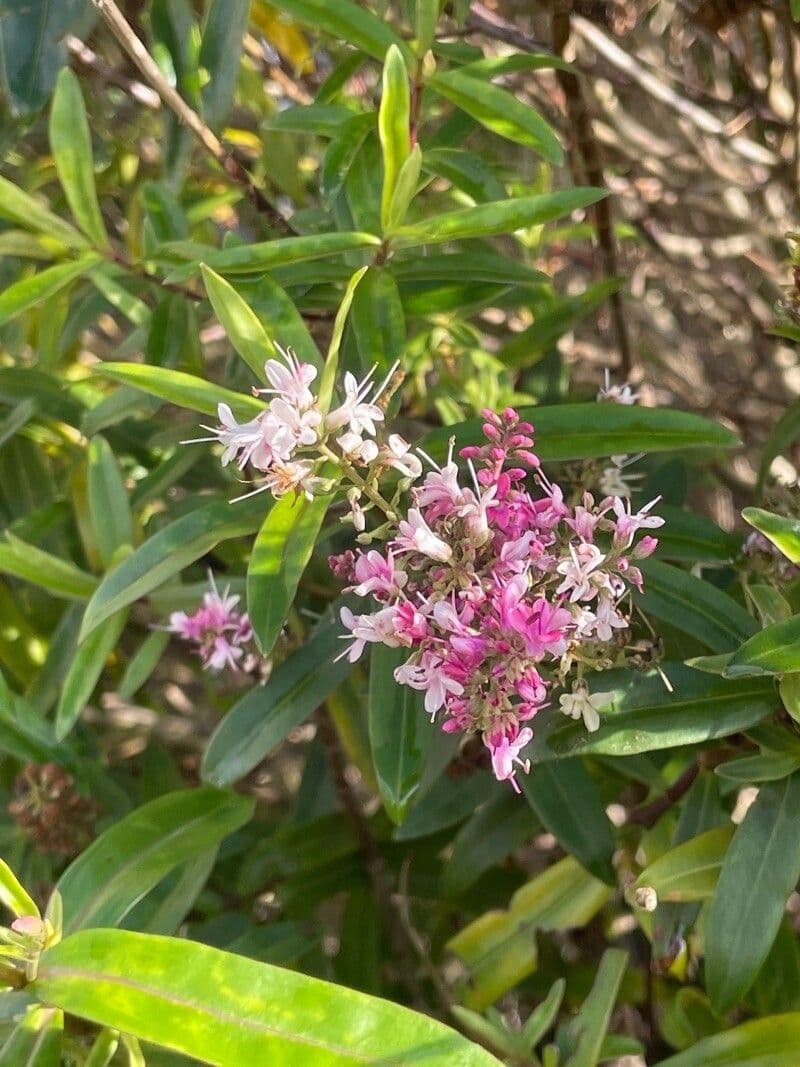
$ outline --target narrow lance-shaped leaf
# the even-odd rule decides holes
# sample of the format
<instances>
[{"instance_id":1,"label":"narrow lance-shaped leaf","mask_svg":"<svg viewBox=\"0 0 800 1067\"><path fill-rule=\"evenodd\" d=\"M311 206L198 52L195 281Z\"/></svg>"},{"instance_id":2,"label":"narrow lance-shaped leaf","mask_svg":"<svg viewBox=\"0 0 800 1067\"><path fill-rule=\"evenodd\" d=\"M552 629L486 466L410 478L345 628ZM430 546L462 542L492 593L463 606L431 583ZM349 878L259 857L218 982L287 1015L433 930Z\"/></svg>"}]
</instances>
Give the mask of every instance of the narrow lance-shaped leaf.
<instances>
[{"instance_id":1,"label":"narrow lance-shaped leaf","mask_svg":"<svg viewBox=\"0 0 800 1067\"><path fill-rule=\"evenodd\" d=\"M16 917L27 916L39 917L40 913L38 907L11 870L7 863L0 857L0 903Z\"/></svg>"},{"instance_id":2,"label":"narrow lance-shaped leaf","mask_svg":"<svg viewBox=\"0 0 800 1067\"><path fill-rule=\"evenodd\" d=\"M387 234L391 234L396 228L402 224L412 200L416 192L422 167L423 157L421 147L417 143L400 168L387 211L384 229Z\"/></svg>"},{"instance_id":3,"label":"narrow lance-shaped leaf","mask_svg":"<svg viewBox=\"0 0 800 1067\"><path fill-rule=\"evenodd\" d=\"M397 46L393 45L387 51L383 68L382 91L378 120L378 129L383 157L383 183L381 201L381 217L384 233L388 228L390 220L390 207L400 171L410 153L410 91L407 71L403 57Z\"/></svg>"},{"instance_id":4,"label":"narrow lance-shaped leaf","mask_svg":"<svg viewBox=\"0 0 800 1067\"><path fill-rule=\"evenodd\" d=\"M770 541L793 563L800 563L800 522L796 519L780 516L759 508L745 508L742 514L745 520L762 534Z\"/></svg>"},{"instance_id":5,"label":"narrow lance-shaped leaf","mask_svg":"<svg viewBox=\"0 0 800 1067\"><path fill-rule=\"evenodd\" d=\"M737 1004L753 983L776 936L788 897L800 877L800 840L796 831L800 818L800 776L795 775L780 782L764 785L736 831L724 861L709 913L706 931L706 985L714 1010L723 1015Z\"/></svg>"},{"instance_id":6,"label":"narrow lance-shaped leaf","mask_svg":"<svg viewBox=\"0 0 800 1067\"><path fill-rule=\"evenodd\" d=\"M569 1033L577 1035L576 1050L566 1061L565 1067L595 1067L601 1057L601 1050L611 1019L614 1006L628 961L628 953L618 949L607 949L602 956L592 988L579 1013L569 1024Z\"/></svg>"},{"instance_id":7,"label":"narrow lance-shaped leaf","mask_svg":"<svg viewBox=\"0 0 800 1067\"><path fill-rule=\"evenodd\" d=\"M330 407L338 369L340 348L345 326L357 287L369 268L365 266L355 272L348 283L346 290L337 312L333 328L324 368L320 380L318 395L318 404L321 411L326 414Z\"/></svg>"},{"instance_id":8,"label":"narrow lance-shaped leaf","mask_svg":"<svg viewBox=\"0 0 800 1067\"><path fill-rule=\"evenodd\" d=\"M118 1027L131 1034L220 1067L266 1064L283 1067L302 1063L319 1067L347 1067L352 1064L409 1063L424 1067L499 1067L499 1060L432 1018L359 992L189 941L115 930L87 930L66 939L43 955L33 990L42 1001L99 1024Z\"/></svg>"},{"instance_id":9,"label":"narrow lance-shaped leaf","mask_svg":"<svg viewBox=\"0 0 800 1067\"><path fill-rule=\"evenodd\" d=\"M127 492L119 466L112 450L104 438L96 435L90 442L88 460L88 487L89 509L96 541L103 562L108 566L120 546L133 544L133 523Z\"/></svg>"},{"instance_id":10,"label":"narrow lance-shaped leaf","mask_svg":"<svg viewBox=\"0 0 800 1067\"><path fill-rule=\"evenodd\" d=\"M57 887L63 899L65 934L92 927L109 927L118 925L134 905L172 870L214 845L247 821L252 815L254 800L208 786L203 787L166 794L140 807L104 831L62 874Z\"/></svg>"},{"instance_id":11,"label":"narrow lance-shaped leaf","mask_svg":"<svg viewBox=\"0 0 800 1067\"><path fill-rule=\"evenodd\" d=\"M97 587L97 580L71 563L25 542L7 532L7 542L0 542L0 571L41 587L57 597L82 600L89 598Z\"/></svg>"},{"instance_id":12,"label":"narrow lance-shaped leaf","mask_svg":"<svg viewBox=\"0 0 800 1067\"><path fill-rule=\"evenodd\" d=\"M226 403L240 420L251 419L265 410L265 404L254 397L228 389L190 374L166 368L135 364L109 362L102 364L96 369L96 373L131 386L175 405L215 417L220 403Z\"/></svg>"},{"instance_id":13,"label":"narrow lance-shaped leaf","mask_svg":"<svg viewBox=\"0 0 800 1067\"><path fill-rule=\"evenodd\" d=\"M260 382L265 382L264 364L267 359L279 357L279 353L256 316L231 285L205 264L201 264L201 270L208 295L217 316L234 348L242 357Z\"/></svg>"},{"instance_id":14,"label":"narrow lance-shaped leaf","mask_svg":"<svg viewBox=\"0 0 800 1067\"><path fill-rule=\"evenodd\" d=\"M331 496L318 496L309 501L304 494L287 493L275 504L265 519L254 544L247 575L247 600L248 612L262 655L268 655L278 637L294 599L299 581L312 553L320 529L331 500Z\"/></svg>"},{"instance_id":15,"label":"narrow lance-shaped leaf","mask_svg":"<svg viewBox=\"0 0 800 1067\"><path fill-rule=\"evenodd\" d=\"M793 1012L752 1020L700 1040L684 1051L661 1061L660 1067L746 1067L783 1067L792 1061L800 1044L800 1012Z\"/></svg>"},{"instance_id":16,"label":"narrow lance-shaped leaf","mask_svg":"<svg viewBox=\"0 0 800 1067\"><path fill-rule=\"evenodd\" d=\"M77 260L56 264L11 285L0 294L0 326L9 321L18 315L42 303L65 288L78 278L84 276L98 261L96 254L87 254Z\"/></svg>"},{"instance_id":17,"label":"narrow lance-shaped leaf","mask_svg":"<svg viewBox=\"0 0 800 1067\"><path fill-rule=\"evenodd\" d=\"M523 791L529 803L546 828L555 836L561 846L601 880L610 885L616 885L617 880L612 861L615 845L611 825L594 782L581 761L576 759L561 762L556 766L545 764L538 766L532 774L520 776Z\"/></svg>"},{"instance_id":18,"label":"narrow lance-shaped leaf","mask_svg":"<svg viewBox=\"0 0 800 1067\"><path fill-rule=\"evenodd\" d=\"M726 677L738 677L746 675L786 674L800 671L800 615L794 615L790 619L767 626L743 644L732 656L724 670Z\"/></svg>"},{"instance_id":19,"label":"narrow lance-shaped leaf","mask_svg":"<svg viewBox=\"0 0 800 1067\"><path fill-rule=\"evenodd\" d=\"M210 0L206 8L199 59L199 65L208 72L209 80L203 88L203 114L206 121L212 128L217 129L225 122L233 100L250 6L249 0Z\"/></svg>"},{"instance_id":20,"label":"narrow lance-shaped leaf","mask_svg":"<svg viewBox=\"0 0 800 1067\"><path fill-rule=\"evenodd\" d=\"M110 655L119 640L127 618L127 608L113 615L102 628L97 628L78 650L66 676L56 712L55 733L59 741L66 737L89 701Z\"/></svg>"},{"instance_id":21,"label":"narrow lance-shaped leaf","mask_svg":"<svg viewBox=\"0 0 800 1067\"><path fill-rule=\"evenodd\" d=\"M8 220L27 230L44 234L54 238L70 248L83 249L89 246L86 238L74 227L61 219L47 208L37 199L24 191L5 178L0 177L0 217Z\"/></svg>"},{"instance_id":22,"label":"narrow lance-shaped leaf","mask_svg":"<svg viewBox=\"0 0 800 1067\"><path fill-rule=\"evenodd\" d=\"M108 238L100 210L95 184L91 136L82 93L77 76L66 66L58 76L50 114L49 137L59 178L71 210L80 227L96 247L108 247Z\"/></svg>"},{"instance_id":23,"label":"narrow lance-shaped leaf","mask_svg":"<svg viewBox=\"0 0 800 1067\"><path fill-rule=\"evenodd\" d=\"M234 705L217 727L206 746L201 769L204 779L218 785L231 785L247 774L285 738L291 730L307 719L353 669L346 657L338 658L344 648L341 638L345 631L337 610L332 609L322 619L306 642L292 655L274 670L266 686L253 688Z\"/></svg>"},{"instance_id":24,"label":"narrow lance-shaped leaf","mask_svg":"<svg viewBox=\"0 0 800 1067\"><path fill-rule=\"evenodd\" d=\"M150 538L106 575L87 606L80 634L81 642L99 625L118 611L158 588L190 564L210 551L214 546L228 538L244 536L256 530L263 515L264 503L257 500L234 505L218 501L198 508L167 526Z\"/></svg>"},{"instance_id":25,"label":"narrow lance-shaped leaf","mask_svg":"<svg viewBox=\"0 0 800 1067\"><path fill-rule=\"evenodd\" d=\"M431 729L422 706L421 694L417 691L397 683L393 671L406 659L405 650L376 645L371 653L369 704L369 731L374 767L384 805L391 819L397 824L402 822L409 804L418 787L424 763L425 752Z\"/></svg>"},{"instance_id":26,"label":"narrow lance-shaped leaf","mask_svg":"<svg viewBox=\"0 0 800 1067\"><path fill-rule=\"evenodd\" d=\"M275 6L291 15L315 31L321 31L351 43L369 55L382 60L388 48L394 45L405 55L411 58L411 51L402 39L394 31L388 23L369 10L349 0L338 0L335 4L328 0L277 0Z\"/></svg>"},{"instance_id":27,"label":"narrow lance-shaped leaf","mask_svg":"<svg viewBox=\"0 0 800 1067\"><path fill-rule=\"evenodd\" d=\"M0 1051L0 1067L59 1067L61 1060L61 1054L63 1030L63 1014L60 1010L39 1006L30 1009L14 1029Z\"/></svg>"},{"instance_id":28,"label":"narrow lance-shaped leaf","mask_svg":"<svg viewBox=\"0 0 800 1067\"><path fill-rule=\"evenodd\" d=\"M395 246L404 247L511 232L547 222L593 204L607 195L607 190L589 187L563 190L558 192L521 197L454 211L429 218L422 222L396 229L392 239Z\"/></svg>"},{"instance_id":29,"label":"narrow lance-shaped leaf","mask_svg":"<svg viewBox=\"0 0 800 1067\"><path fill-rule=\"evenodd\" d=\"M163 246L162 252L189 261L189 276L199 270L201 261L218 273L229 274L263 272L287 265L358 249L378 246L382 242L379 237L370 233L348 232L322 234L280 239L219 250L189 242L173 242Z\"/></svg>"},{"instance_id":30,"label":"narrow lance-shaped leaf","mask_svg":"<svg viewBox=\"0 0 800 1067\"><path fill-rule=\"evenodd\" d=\"M552 128L533 108L519 100L508 91L458 71L453 71L443 74L438 74L428 80L431 87L490 130L505 138L532 148L549 162L559 165L563 162L563 150Z\"/></svg>"},{"instance_id":31,"label":"narrow lance-shaped leaf","mask_svg":"<svg viewBox=\"0 0 800 1067\"><path fill-rule=\"evenodd\" d=\"M732 825L715 827L684 842L667 851L641 872L629 893L635 899L635 889L648 888L655 890L659 901L686 902L705 900L712 896L718 880L720 871L735 829Z\"/></svg>"}]
</instances>

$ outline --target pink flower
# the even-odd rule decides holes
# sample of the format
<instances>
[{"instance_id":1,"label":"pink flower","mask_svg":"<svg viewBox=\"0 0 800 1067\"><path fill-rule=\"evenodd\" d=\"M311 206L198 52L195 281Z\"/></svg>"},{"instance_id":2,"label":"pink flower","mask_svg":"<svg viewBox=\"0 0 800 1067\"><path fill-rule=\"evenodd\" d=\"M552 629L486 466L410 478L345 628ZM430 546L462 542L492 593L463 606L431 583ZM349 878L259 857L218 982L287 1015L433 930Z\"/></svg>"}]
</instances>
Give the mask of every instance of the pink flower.
<instances>
[{"instance_id":1,"label":"pink flower","mask_svg":"<svg viewBox=\"0 0 800 1067\"><path fill-rule=\"evenodd\" d=\"M422 485L416 492L416 500L419 506L426 509L426 516L430 522L445 516L459 509L466 503L464 492L458 481L458 469L455 463L450 462L440 469L428 472Z\"/></svg>"},{"instance_id":2,"label":"pink flower","mask_svg":"<svg viewBox=\"0 0 800 1067\"><path fill-rule=\"evenodd\" d=\"M519 753L533 738L533 731L527 726L508 737L504 732L497 732L490 735L486 743L491 753L492 765L495 776L500 781L509 780L516 793L520 793L520 788L515 777L516 773L515 764L528 773L530 769L530 760L520 760Z\"/></svg>"},{"instance_id":3,"label":"pink flower","mask_svg":"<svg viewBox=\"0 0 800 1067\"><path fill-rule=\"evenodd\" d=\"M559 594L568 592L572 602L590 598L597 594L598 582L592 578L593 574L605 560L604 554L593 544L582 542L577 547L570 544L568 557L558 564L556 571L565 577L555 591Z\"/></svg>"},{"instance_id":4,"label":"pink flower","mask_svg":"<svg viewBox=\"0 0 800 1067\"><path fill-rule=\"evenodd\" d=\"M394 542L398 549L421 553L429 558L443 562L449 561L452 556L452 547L433 533L418 509L413 508L408 511L408 520L401 520L398 524L399 535Z\"/></svg>"},{"instance_id":5,"label":"pink flower","mask_svg":"<svg viewBox=\"0 0 800 1067\"><path fill-rule=\"evenodd\" d=\"M212 574L209 572L210 591L206 592L198 609L191 615L184 612L174 612L170 615L167 630L196 645L198 653L203 661L204 668L218 672L226 666L236 669L244 653L243 647L252 639L253 633L248 615L236 610L240 598L226 590L220 595Z\"/></svg>"},{"instance_id":6,"label":"pink flower","mask_svg":"<svg viewBox=\"0 0 800 1067\"><path fill-rule=\"evenodd\" d=\"M442 708L450 694L461 695L464 691L463 685L446 674L444 661L431 653L424 653L420 662L416 664L406 663L395 670L394 677L400 683L425 692L424 705L426 712L433 717Z\"/></svg>"},{"instance_id":7,"label":"pink flower","mask_svg":"<svg viewBox=\"0 0 800 1067\"><path fill-rule=\"evenodd\" d=\"M614 542L616 546L629 548L637 531L644 528L649 529L661 527L664 523L664 518L649 514L651 508L658 503L660 497L654 498L637 513L632 513L630 500L618 497L613 500L613 509L617 517L614 534Z\"/></svg>"},{"instance_id":8,"label":"pink flower","mask_svg":"<svg viewBox=\"0 0 800 1067\"><path fill-rule=\"evenodd\" d=\"M393 553L389 549L385 557L375 550L359 555L356 561L354 571L357 584L352 588L356 595L363 597L371 594L398 595L408 579L406 573L395 568Z\"/></svg>"},{"instance_id":9,"label":"pink flower","mask_svg":"<svg viewBox=\"0 0 800 1067\"><path fill-rule=\"evenodd\" d=\"M273 389L258 389L257 393L274 393L290 405L301 410L311 407L314 402L314 397L309 388L318 375L314 366L300 362L291 348L283 349L277 343L276 347L283 357L285 364L273 359L267 361L265 365L265 373Z\"/></svg>"}]
</instances>

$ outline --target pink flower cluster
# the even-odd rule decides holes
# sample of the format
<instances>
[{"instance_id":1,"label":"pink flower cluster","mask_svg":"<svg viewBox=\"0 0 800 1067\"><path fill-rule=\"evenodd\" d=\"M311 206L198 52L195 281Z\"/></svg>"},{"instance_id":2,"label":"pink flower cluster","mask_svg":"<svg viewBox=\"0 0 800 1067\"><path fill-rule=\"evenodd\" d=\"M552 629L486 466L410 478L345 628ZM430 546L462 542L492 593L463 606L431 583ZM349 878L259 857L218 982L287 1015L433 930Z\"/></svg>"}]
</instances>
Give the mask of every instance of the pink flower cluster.
<instances>
[{"instance_id":1,"label":"pink flower cluster","mask_svg":"<svg viewBox=\"0 0 800 1067\"><path fill-rule=\"evenodd\" d=\"M490 752L496 778L516 784L516 767L529 768L520 754L533 736L529 723L546 704L552 684L565 685L571 672L578 674L573 697L561 709L572 715L587 707L586 725L596 728L596 710L584 693L583 670L600 662L602 648L629 628L621 605L631 585L641 589L642 576L634 561L650 555L658 542L650 535L635 541L640 530L659 527L664 521L650 512L656 500L634 513L628 500L610 496L596 503L588 492L578 507L568 507L560 487L547 479L533 450L532 427L509 408L501 415L484 411L486 445L461 449L470 471L473 485L464 485L451 453L443 468L435 465L411 491L412 505L396 525L385 551L359 549L332 560L335 571L349 581L353 593L375 602L373 613L355 614L345 607L340 615L352 642L344 654L355 662L369 642L410 649L408 659L394 671L397 682L424 692L424 707L434 720L440 714L444 731L479 733Z\"/></svg>"},{"instance_id":2,"label":"pink flower cluster","mask_svg":"<svg viewBox=\"0 0 800 1067\"><path fill-rule=\"evenodd\" d=\"M212 575L209 571L210 591L206 592L199 607L192 615L182 612L173 612L169 619L168 631L195 645L205 668L219 673L226 666L236 670L245 653L245 646L253 639L253 630L247 613L236 610L240 597L229 594L227 587L221 596Z\"/></svg>"}]
</instances>

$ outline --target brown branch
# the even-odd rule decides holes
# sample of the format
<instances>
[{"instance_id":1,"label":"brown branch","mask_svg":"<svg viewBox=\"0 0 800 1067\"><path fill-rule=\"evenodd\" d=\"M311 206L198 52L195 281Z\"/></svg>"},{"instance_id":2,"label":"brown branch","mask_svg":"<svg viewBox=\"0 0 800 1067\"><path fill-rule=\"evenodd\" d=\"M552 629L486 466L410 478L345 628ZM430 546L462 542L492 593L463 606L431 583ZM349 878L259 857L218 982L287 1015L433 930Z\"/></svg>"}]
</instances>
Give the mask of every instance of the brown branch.
<instances>
[{"instance_id":1,"label":"brown branch","mask_svg":"<svg viewBox=\"0 0 800 1067\"><path fill-rule=\"evenodd\" d=\"M574 132L576 147L582 159L589 185L606 187L599 147L593 133L592 122L580 81L572 71L556 69L555 74L562 91L570 126ZM603 274L609 279L619 273L611 210L608 198L604 198L592 207L598 244L603 262ZM630 375L633 364L633 355L628 333L622 296L617 290L609 296L609 303L620 356L620 368L626 379ZM553 51L561 56L571 33L572 0L558 0L554 7L552 25Z\"/></svg>"},{"instance_id":2,"label":"brown branch","mask_svg":"<svg viewBox=\"0 0 800 1067\"><path fill-rule=\"evenodd\" d=\"M406 929L395 909L392 880L388 866L381 854L366 817L347 779L347 766L336 729L324 704L315 713L316 726L323 743L339 800L354 829L365 863L376 903L382 915L390 940L393 954L403 981L411 994L415 1005L420 1010L429 1011L419 983Z\"/></svg>"},{"instance_id":3,"label":"brown branch","mask_svg":"<svg viewBox=\"0 0 800 1067\"><path fill-rule=\"evenodd\" d=\"M180 122L190 130L205 149L217 162L231 179L241 186L257 210L267 218L272 226L284 233L294 233L293 228L269 201L235 153L228 151L217 136L166 79L157 64L125 18L114 0L91 0L94 5L102 15L120 45L162 100L174 113Z\"/></svg>"},{"instance_id":4,"label":"brown branch","mask_svg":"<svg viewBox=\"0 0 800 1067\"><path fill-rule=\"evenodd\" d=\"M627 822L651 828L666 811L681 799L688 792L700 772L700 764L695 761L686 769L672 785L668 787L662 795L650 803L639 806L628 813Z\"/></svg>"},{"instance_id":5,"label":"brown branch","mask_svg":"<svg viewBox=\"0 0 800 1067\"><path fill-rule=\"evenodd\" d=\"M480 2L473 2L467 20L467 33L480 33L487 37L503 42L526 52L535 53L550 54L550 49L546 46L541 44L519 29L496 12Z\"/></svg>"}]
</instances>

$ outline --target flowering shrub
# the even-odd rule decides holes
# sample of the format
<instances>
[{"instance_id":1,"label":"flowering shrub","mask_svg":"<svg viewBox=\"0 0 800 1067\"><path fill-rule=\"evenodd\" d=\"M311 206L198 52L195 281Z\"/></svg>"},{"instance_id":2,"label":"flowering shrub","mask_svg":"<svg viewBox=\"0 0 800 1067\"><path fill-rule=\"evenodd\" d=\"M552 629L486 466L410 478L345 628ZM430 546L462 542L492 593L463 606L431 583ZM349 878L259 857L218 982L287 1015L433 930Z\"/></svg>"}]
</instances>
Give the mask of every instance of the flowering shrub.
<instances>
[{"instance_id":1,"label":"flowering shrub","mask_svg":"<svg viewBox=\"0 0 800 1067\"><path fill-rule=\"evenodd\" d=\"M591 140L587 91L573 68L482 4L226 0L31 4L3 12L0 59L8 122L0 189L0 731L0 1065L353 1064L587 1067L603 1062L681 1066L795 1062L800 1037L800 969L794 908L800 871L800 511L787 475L800 422L795 404L769 433L747 483L754 447L713 414L677 410L644 347L634 367L614 257L620 235ZM559 8L550 27L560 52L571 21ZM782 338L799 340L790 299ZM754 159L776 150L736 137ZM613 332L590 317L608 302Z\"/></svg>"}]
</instances>

